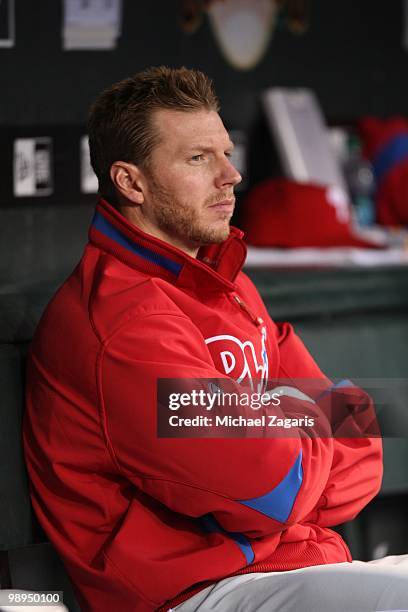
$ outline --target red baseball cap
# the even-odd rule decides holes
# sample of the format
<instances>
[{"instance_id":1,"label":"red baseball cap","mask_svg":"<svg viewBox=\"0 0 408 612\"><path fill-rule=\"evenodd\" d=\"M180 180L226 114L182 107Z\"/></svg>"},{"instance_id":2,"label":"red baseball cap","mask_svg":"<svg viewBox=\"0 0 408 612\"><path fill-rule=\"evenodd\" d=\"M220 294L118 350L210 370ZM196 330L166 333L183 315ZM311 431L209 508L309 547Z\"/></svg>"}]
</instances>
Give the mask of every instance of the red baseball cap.
<instances>
[{"instance_id":1,"label":"red baseball cap","mask_svg":"<svg viewBox=\"0 0 408 612\"><path fill-rule=\"evenodd\" d=\"M248 243L255 246L292 248L301 247L333 247L344 246L370 248L381 248L378 244L358 236L351 226L350 208L345 196L339 188L307 183L300 183L283 178L266 180L254 188L245 199L241 225Z\"/></svg>"}]
</instances>

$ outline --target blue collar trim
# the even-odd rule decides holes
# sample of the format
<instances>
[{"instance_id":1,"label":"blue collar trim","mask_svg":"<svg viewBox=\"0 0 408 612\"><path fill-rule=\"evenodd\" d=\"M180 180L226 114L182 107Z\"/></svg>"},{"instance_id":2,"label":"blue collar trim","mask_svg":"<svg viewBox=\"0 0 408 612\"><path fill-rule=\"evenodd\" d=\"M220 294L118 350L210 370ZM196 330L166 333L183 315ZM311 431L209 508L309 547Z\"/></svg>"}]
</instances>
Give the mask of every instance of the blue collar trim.
<instances>
[{"instance_id":1,"label":"blue collar trim","mask_svg":"<svg viewBox=\"0 0 408 612\"><path fill-rule=\"evenodd\" d=\"M128 250L142 258L161 267L178 276L183 266L147 248L133 242L112 225L109 222L104 216L97 212L96 211L92 224L95 229Z\"/></svg>"}]
</instances>

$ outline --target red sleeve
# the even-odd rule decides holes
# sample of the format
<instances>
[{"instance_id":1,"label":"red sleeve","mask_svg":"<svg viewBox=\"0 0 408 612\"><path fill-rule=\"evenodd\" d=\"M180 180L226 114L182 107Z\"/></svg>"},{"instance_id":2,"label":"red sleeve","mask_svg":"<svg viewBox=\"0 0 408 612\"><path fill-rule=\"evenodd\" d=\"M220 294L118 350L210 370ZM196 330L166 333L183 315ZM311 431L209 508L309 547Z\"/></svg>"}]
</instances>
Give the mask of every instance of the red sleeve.
<instances>
[{"instance_id":1,"label":"red sleeve","mask_svg":"<svg viewBox=\"0 0 408 612\"><path fill-rule=\"evenodd\" d=\"M166 312L149 316L126 325L108 342L99 366L99 382L101 410L106 426L105 436L112 455L123 474L143 491L177 512L193 517L212 513L224 529L243 533L249 537L257 537L281 531L289 525L300 522L314 509L326 486L333 457L333 442L332 438L300 437L296 431L293 438L231 439L159 439L156 432L156 378L178 378L189 379L222 378L220 372L215 369L208 349L200 332L187 317Z\"/></svg>"},{"instance_id":2,"label":"red sleeve","mask_svg":"<svg viewBox=\"0 0 408 612\"><path fill-rule=\"evenodd\" d=\"M382 478L382 443L381 438L366 438L364 439L334 439L333 461L329 479L327 483L323 494L310 518L315 523L321 526L333 526L353 519L379 491Z\"/></svg>"},{"instance_id":3,"label":"red sleeve","mask_svg":"<svg viewBox=\"0 0 408 612\"><path fill-rule=\"evenodd\" d=\"M358 431L353 431L353 437L340 437L335 434L333 456L330 474L323 493L314 511L307 519L322 526L336 525L354 518L379 491L381 484L383 470L382 459L382 441L380 437L358 437ZM279 376L291 378L296 385L296 380L324 376L291 326L286 323L276 326L281 359ZM361 428L375 420L375 414L371 399L364 391L350 384L344 388L344 392L336 391L336 386L332 386L332 391L338 394L337 402L353 407L357 411L363 403L365 410ZM343 428L349 436L353 429L345 424ZM356 416L353 424L360 424ZM333 414L332 423L336 420Z\"/></svg>"}]
</instances>

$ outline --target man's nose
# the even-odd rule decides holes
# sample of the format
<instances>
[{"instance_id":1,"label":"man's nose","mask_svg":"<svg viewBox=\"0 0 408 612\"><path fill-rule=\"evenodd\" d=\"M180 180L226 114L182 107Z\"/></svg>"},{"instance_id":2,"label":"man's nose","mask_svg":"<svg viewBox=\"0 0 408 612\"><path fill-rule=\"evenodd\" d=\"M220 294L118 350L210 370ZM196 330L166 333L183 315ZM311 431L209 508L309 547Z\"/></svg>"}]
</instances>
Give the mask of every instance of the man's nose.
<instances>
[{"instance_id":1,"label":"man's nose","mask_svg":"<svg viewBox=\"0 0 408 612\"><path fill-rule=\"evenodd\" d=\"M231 162L229 158L225 157L221 164L218 172L216 178L216 187L222 187L226 185L230 185L234 186L242 181L242 177L235 167Z\"/></svg>"}]
</instances>

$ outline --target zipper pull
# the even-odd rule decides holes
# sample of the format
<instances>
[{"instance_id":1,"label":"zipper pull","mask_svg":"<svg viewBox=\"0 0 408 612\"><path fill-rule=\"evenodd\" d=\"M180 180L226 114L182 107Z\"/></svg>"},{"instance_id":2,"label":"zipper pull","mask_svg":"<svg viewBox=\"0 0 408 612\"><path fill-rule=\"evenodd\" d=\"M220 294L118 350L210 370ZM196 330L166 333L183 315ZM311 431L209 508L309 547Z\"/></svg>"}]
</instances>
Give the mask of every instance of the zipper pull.
<instances>
[{"instance_id":1,"label":"zipper pull","mask_svg":"<svg viewBox=\"0 0 408 612\"><path fill-rule=\"evenodd\" d=\"M247 313L247 314L251 319L255 325L259 326L263 324L264 322L262 318L263 317L258 316L258 317L254 314L246 304L238 295L234 294L233 298L238 304L243 311Z\"/></svg>"}]
</instances>

